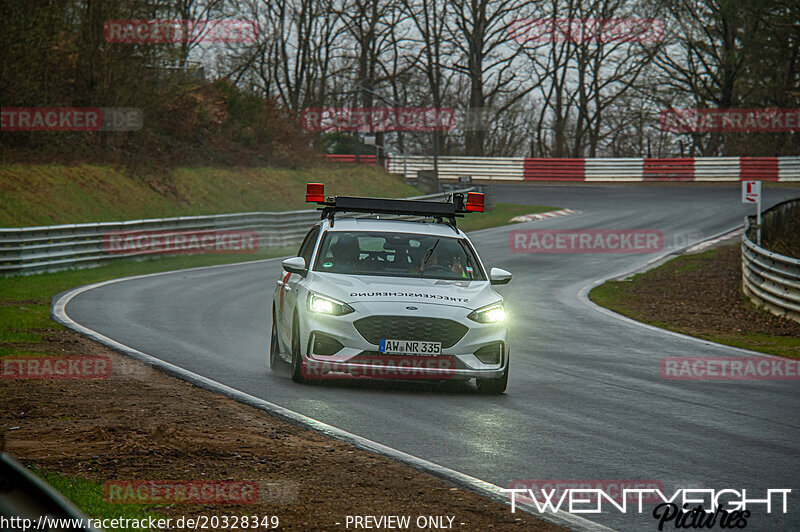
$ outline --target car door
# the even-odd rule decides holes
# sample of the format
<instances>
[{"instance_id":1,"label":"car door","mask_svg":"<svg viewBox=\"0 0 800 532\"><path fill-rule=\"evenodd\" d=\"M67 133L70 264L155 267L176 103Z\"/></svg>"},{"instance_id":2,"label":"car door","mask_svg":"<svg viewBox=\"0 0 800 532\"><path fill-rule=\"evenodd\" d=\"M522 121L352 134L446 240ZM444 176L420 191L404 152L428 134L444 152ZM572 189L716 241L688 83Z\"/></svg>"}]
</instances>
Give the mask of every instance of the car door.
<instances>
[{"instance_id":1,"label":"car door","mask_svg":"<svg viewBox=\"0 0 800 532\"><path fill-rule=\"evenodd\" d=\"M298 284L303 278L301 275L284 272L282 279L278 282L281 286L278 305L280 318L279 328L282 329L282 338L285 346L291 346L292 322L295 308L298 303ZM301 245L297 256L305 258L307 270L311 268L311 261L315 245L319 236L320 228L317 224L309 232L304 239Z\"/></svg>"}]
</instances>

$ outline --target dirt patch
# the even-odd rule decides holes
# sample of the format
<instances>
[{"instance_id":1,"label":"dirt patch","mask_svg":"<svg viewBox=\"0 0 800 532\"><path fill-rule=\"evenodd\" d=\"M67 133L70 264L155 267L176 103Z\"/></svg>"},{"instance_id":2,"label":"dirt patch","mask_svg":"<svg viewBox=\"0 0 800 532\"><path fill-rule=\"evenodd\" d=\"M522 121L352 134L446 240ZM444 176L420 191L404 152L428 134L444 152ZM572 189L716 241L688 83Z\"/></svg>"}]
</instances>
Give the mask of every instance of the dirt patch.
<instances>
[{"instance_id":1,"label":"dirt patch","mask_svg":"<svg viewBox=\"0 0 800 532\"><path fill-rule=\"evenodd\" d=\"M746 298L741 289L741 251L739 242L724 245L706 254L684 256L628 281L613 281L608 283L590 297L597 302L640 321L651 323L691 335L713 339L726 338L746 342L748 338L756 344L761 335L776 337L777 342L800 338L800 323L776 316L758 308ZM781 354L800 358L800 348L789 346ZM758 344L749 346L758 350Z\"/></svg>"},{"instance_id":2,"label":"dirt patch","mask_svg":"<svg viewBox=\"0 0 800 532\"><path fill-rule=\"evenodd\" d=\"M103 483L112 480L221 480L256 481L262 486L258 502L245 506L176 504L155 510L169 517L204 515L278 515L282 530L343 530L346 515L411 515L455 516L453 528L461 530L530 530L553 531L562 529L522 513L511 514L509 507L453 486L430 475L275 418L263 412L166 375L69 331L62 331L37 347L40 353L108 356L112 359L112 375L103 380L3 380L0 393L2 425L6 431L6 450L28 466Z\"/></svg>"}]
</instances>

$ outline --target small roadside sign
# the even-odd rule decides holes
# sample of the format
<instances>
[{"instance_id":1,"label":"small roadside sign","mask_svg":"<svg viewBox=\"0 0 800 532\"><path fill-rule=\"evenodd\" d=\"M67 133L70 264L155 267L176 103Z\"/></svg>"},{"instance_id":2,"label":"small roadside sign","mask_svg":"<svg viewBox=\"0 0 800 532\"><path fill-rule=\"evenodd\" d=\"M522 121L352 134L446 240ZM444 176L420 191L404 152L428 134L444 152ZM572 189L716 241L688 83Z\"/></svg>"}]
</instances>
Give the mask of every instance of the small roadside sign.
<instances>
[{"instance_id":1,"label":"small roadside sign","mask_svg":"<svg viewBox=\"0 0 800 532\"><path fill-rule=\"evenodd\" d=\"M742 181L742 203L753 203L760 204L761 194L761 181Z\"/></svg>"},{"instance_id":2,"label":"small roadside sign","mask_svg":"<svg viewBox=\"0 0 800 532\"><path fill-rule=\"evenodd\" d=\"M756 204L756 218L757 240L757 245L761 245L761 181L748 180L750 181L742 181L742 203Z\"/></svg>"}]
</instances>

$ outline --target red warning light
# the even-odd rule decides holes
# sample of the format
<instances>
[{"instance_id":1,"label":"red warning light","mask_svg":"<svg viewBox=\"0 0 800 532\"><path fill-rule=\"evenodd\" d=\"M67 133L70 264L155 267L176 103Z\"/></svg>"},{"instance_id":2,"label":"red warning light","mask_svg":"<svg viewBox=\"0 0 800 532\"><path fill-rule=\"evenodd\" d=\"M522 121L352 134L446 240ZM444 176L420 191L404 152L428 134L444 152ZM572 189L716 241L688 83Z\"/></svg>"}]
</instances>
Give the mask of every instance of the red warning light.
<instances>
[{"instance_id":1,"label":"red warning light","mask_svg":"<svg viewBox=\"0 0 800 532\"><path fill-rule=\"evenodd\" d=\"M306 198L306 202L325 202L324 189L324 184L318 183L307 183Z\"/></svg>"},{"instance_id":2,"label":"red warning light","mask_svg":"<svg viewBox=\"0 0 800 532\"><path fill-rule=\"evenodd\" d=\"M467 200L465 208L466 212L484 212L484 194L475 192L469 192L467 196Z\"/></svg>"}]
</instances>

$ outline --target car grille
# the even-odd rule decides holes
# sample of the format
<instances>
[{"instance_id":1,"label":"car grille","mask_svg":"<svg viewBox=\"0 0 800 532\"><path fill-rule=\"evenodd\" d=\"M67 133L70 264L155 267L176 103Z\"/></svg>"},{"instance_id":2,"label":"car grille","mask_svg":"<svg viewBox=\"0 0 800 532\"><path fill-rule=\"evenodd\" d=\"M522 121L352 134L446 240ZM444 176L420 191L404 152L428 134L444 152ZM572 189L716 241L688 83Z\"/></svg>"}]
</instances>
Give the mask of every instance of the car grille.
<instances>
[{"instance_id":1,"label":"car grille","mask_svg":"<svg viewBox=\"0 0 800 532\"><path fill-rule=\"evenodd\" d=\"M448 319L399 316L372 316L355 321L354 325L360 334L371 344L378 344L380 339L407 340L441 342L443 348L449 348L456 344L468 331L468 327L457 322Z\"/></svg>"}]
</instances>

